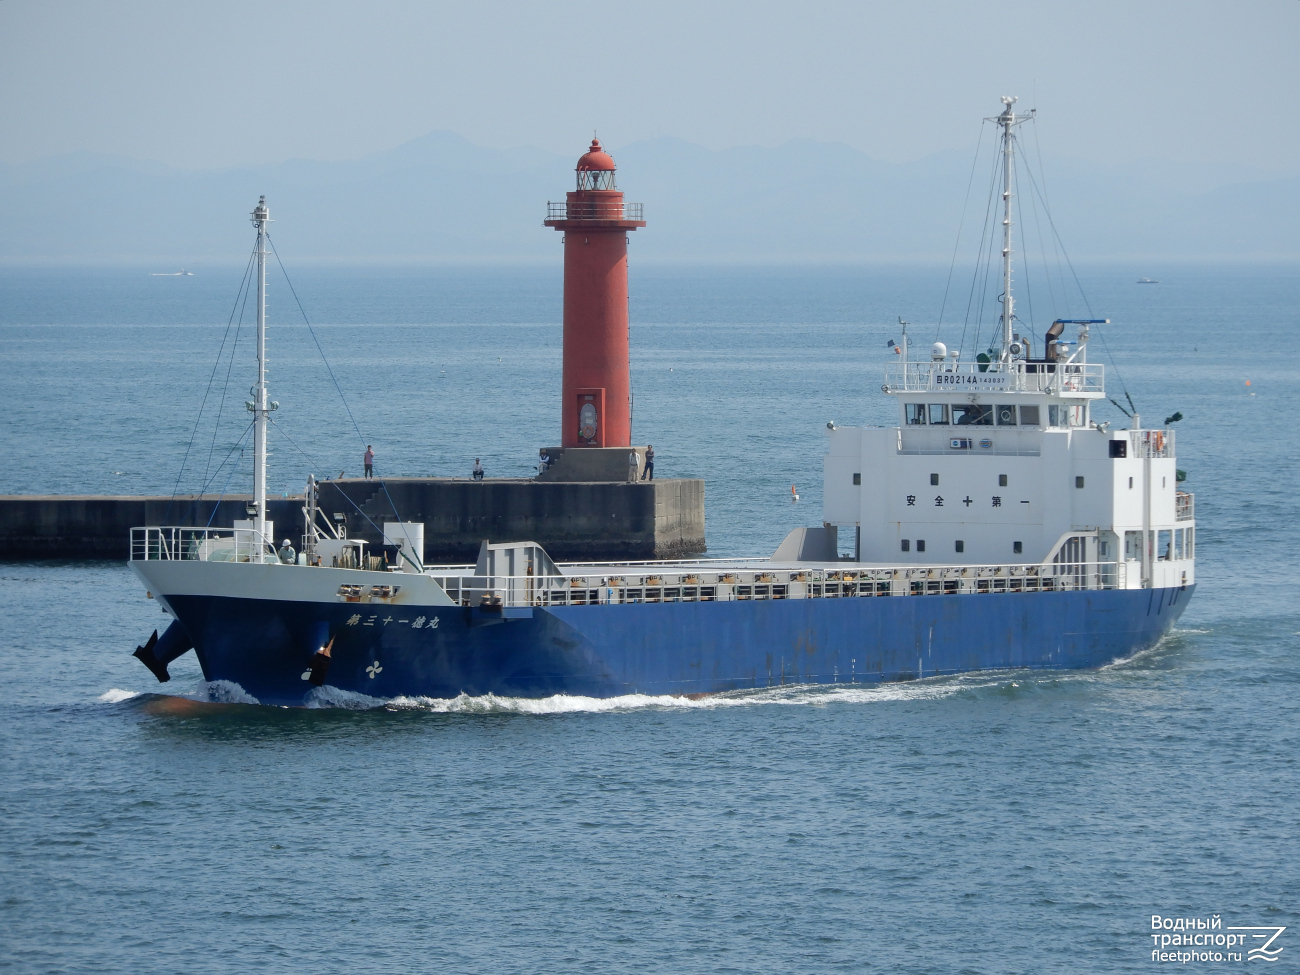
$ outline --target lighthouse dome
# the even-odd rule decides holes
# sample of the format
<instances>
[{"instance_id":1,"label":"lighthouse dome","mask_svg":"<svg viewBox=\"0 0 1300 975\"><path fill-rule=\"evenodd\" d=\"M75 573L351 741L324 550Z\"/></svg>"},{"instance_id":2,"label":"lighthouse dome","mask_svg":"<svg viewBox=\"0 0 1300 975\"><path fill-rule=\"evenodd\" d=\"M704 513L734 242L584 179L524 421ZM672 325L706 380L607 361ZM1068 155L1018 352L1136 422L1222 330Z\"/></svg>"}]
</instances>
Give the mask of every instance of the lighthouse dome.
<instances>
[{"instance_id":1,"label":"lighthouse dome","mask_svg":"<svg viewBox=\"0 0 1300 975\"><path fill-rule=\"evenodd\" d=\"M587 152L579 159L576 169L580 171L614 171L616 167L613 158L604 151L598 140L594 138Z\"/></svg>"},{"instance_id":2,"label":"lighthouse dome","mask_svg":"<svg viewBox=\"0 0 1300 975\"><path fill-rule=\"evenodd\" d=\"M576 168L578 190L611 190L616 189L614 175L616 166L612 157L604 151L598 139L594 138L588 150L578 161Z\"/></svg>"}]
</instances>

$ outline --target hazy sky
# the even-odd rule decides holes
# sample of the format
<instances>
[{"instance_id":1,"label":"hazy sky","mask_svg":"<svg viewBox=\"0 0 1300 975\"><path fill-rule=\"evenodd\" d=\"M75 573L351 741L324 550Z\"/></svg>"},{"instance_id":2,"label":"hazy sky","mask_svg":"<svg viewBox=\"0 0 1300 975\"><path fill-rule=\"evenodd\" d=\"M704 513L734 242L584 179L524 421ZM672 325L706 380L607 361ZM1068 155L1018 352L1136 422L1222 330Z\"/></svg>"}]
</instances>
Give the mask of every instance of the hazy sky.
<instances>
[{"instance_id":1,"label":"hazy sky","mask_svg":"<svg viewBox=\"0 0 1300 975\"><path fill-rule=\"evenodd\" d=\"M0 0L0 159L18 161L77 151L108 152L203 169L303 157L341 160L389 148L435 129L449 129L487 147L531 146L576 153L595 127L609 146L667 134L716 148L808 138L844 142L882 159L901 162L944 149L971 147L979 116L995 114L1004 92L1040 110L1040 130L1058 151L1300 171L1300 2L1293 0L1006 2L672 2L384 2L24 0Z\"/></svg>"}]
</instances>

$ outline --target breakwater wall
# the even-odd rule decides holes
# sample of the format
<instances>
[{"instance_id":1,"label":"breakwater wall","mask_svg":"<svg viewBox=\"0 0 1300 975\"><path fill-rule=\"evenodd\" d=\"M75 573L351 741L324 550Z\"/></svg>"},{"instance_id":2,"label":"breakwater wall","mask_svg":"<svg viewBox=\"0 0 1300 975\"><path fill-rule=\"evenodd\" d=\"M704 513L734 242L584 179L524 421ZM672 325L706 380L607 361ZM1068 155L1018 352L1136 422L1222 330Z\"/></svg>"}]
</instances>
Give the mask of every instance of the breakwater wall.
<instances>
[{"instance_id":1,"label":"breakwater wall","mask_svg":"<svg viewBox=\"0 0 1300 975\"><path fill-rule=\"evenodd\" d=\"M382 522L397 519L425 524L425 559L428 564L473 562L482 539L497 541L533 540L545 547L554 559L574 561L687 557L705 552L704 481L667 479L633 484L605 482L547 482L501 479L477 481L435 478L389 478L324 481L319 487L320 508L328 520L341 513L349 535L377 544L382 541ZM149 525L231 528L235 519L245 519L250 494L220 497L60 496L0 496L0 560L53 559L128 559L131 528ZM304 529L301 497L268 499L268 511L278 537L290 537L297 546Z\"/></svg>"},{"instance_id":2,"label":"breakwater wall","mask_svg":"<svg viewBox=\"0 0 1300 975\"><path fill-rule=\"evenodd\" d=\"M606 482L560 482L502 479L389 478L366 480L347 479L324 482L319 491L320 506L327 518L344 513L349 535L377 544L384 521L401 519L425 524L425 560L428 564L473 562L482 540L503 541L533 540L544 547L554 560L569 561L676 558L702 554L705 550L704 481L695 479L667 479L634 483Z\"/></svg>"},{"instance_id":3,"label":"breakwater wall","mask_svg":"<svg viewBox=\"0 0 1300 975\"><path fill-rule=\"evenodd\" d=\"M9 560L53 558L62 559L103 559L124 560L129 557L130 529L148 525L231 528L235 519L247 519L246 506L252 499L251 495L177 497L123 496L0 496L0 559ZM268 499L268 511L278 534L296 539L303 532L302 498Z\"/></svg>"}]
</instances>

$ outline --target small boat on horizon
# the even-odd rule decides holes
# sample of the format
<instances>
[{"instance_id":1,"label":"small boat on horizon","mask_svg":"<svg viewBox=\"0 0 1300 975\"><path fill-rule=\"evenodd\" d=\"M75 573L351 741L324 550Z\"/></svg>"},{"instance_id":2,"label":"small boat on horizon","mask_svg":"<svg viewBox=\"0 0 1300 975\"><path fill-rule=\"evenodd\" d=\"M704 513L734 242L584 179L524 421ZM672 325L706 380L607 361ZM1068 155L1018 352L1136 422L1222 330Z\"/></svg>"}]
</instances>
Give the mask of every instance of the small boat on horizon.
<instances>
[{"instance_id":1,"label":"small boat on horizon","mask_svg":"<svg viewBox=\"0 0 1300 975\"><path fill-rule=\"evenodd\" d=\"M1160 284L1159 280L1144 277L1139 279L1136 283L1141 284Z\"/></svg>"},{"instance_id":2,"label":"small boat on horizon","mask_svg":"<svg viewBox=\"0 0 1300 975\"><path fill-rule=\"evenodd\" d=\"M182 269L176 272L151 272L151 276L193 276L193 273L182 268Z\"/></svg>"}]
</instances>

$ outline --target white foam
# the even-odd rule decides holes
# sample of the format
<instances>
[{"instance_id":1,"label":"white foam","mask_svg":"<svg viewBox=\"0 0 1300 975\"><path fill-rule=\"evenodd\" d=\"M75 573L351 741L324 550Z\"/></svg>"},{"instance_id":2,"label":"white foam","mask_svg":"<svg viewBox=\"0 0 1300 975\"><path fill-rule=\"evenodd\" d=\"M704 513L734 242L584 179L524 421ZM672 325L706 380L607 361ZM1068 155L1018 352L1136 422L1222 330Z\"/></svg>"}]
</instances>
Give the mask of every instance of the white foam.
<instances>
[{"instance_id":1,"label":"white foam","mask_svg":"<svg viewBox=\"0 0 1300 975\"><path fill-rule=\"evenodd\" d=\"M364 710L385 707L389 702L385 699L374 697L357 692L348 691L328 685L314 687L308 695L304 706L308 708L340 708L356 710Z\"/></svg>"},{"instance_id":2,"label":"white foam","mask_svg":"<svg viewBox=\"0 0 1300 975\"><path fill-rule=\"evenodd\" d=\"M141 692L130 691L116 688L112 688L99 696L97 700L104 703L115 704L123 702L139 696Z\"/></svg>"},{"instance_id":3,"label":"white foam","mask_svg":"<svg viewBox=\"0 0 1300 975\"><path fill-rule=\"evenodd\" d=\"M192 692L183 696L193 699L210 703L233 704L261 704L257 698L249 694L237 683L230 681L220 680L209 682L200 680Z\"/></svg>"},{"instance_id":4,"label":"white foam","mask_svg":"<svg viewBox=\"0 0 1300 975\"><path fill-rule=\"evenodd\" d=\"M451 700L416 696L401 696L382 701L370 698L375 704L359 705L366 695L356 695L330 688L311 706L381 706L393 709L421 710L436 713L515 713L536 715L621 712L648 709L682 710L771 705L821 706L838 703L865 704L945 698L971 687L970 683L958 678L880 685L794 685L692 697L665 695L631 694L608 698L596 698L572 695L555 695L544 698L518 698L493 695L472 696L463 694ZM341 704L333 705L333 695L340 695Z\"/></svg>"},{"instance_id":5,"label":"white foam","mask_svg":"<svg viewBox=\"0 0 1300 975\"><path fill-rule=\"evenodd\" d=\"M1006 672L952 675L888 684L791 684L775 687L696 696L633 694L604 698L557 694L543 698L516 698L491 694L476 696L462 694L450 700L420 696L376 697L327 685L311 689L303 704L308 709L386 710L412 710L433 713L508 713L542 715L585 713L613 713L643 710L680 710L783 705L821 707L836 704L861 705L942 700L966 692L1022 688L1048 677L1052 681L1096 681L1097 671L1052 671L1019 678L1010 677ZM216 703L259 704L259 700L232 681L201 682L186 698ZM138 695L132 692L114 690L100 700L125 700ZM1108 665L1103 670L1130 662L1131 658ZM114 693L124 697L110 699Z\"/></svg>"},{"instance_id":6,"label":"white foam","mask_svg":"<svg viewBox=\"0 0 1300 975\"><path fill-rule=\"evenodd\" d=\"M1188 633L1209 632L1192 630L1172 629L1163 635L1151 646L1138 651L1127 657L1119 658L1101 666L1097 670L1103 672L1118 669L1125 669L1133 665L1145 666L1149 659L1156 656L1164 650L1166 644Z\"/></svg>"}]
</instances>

